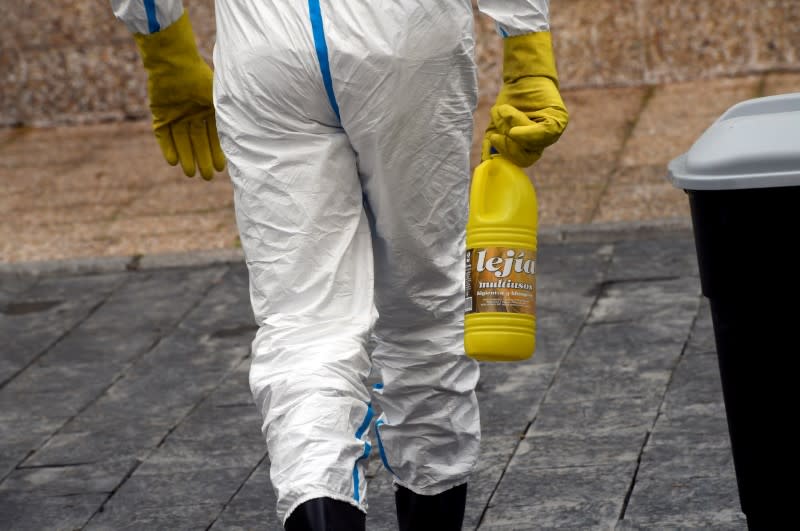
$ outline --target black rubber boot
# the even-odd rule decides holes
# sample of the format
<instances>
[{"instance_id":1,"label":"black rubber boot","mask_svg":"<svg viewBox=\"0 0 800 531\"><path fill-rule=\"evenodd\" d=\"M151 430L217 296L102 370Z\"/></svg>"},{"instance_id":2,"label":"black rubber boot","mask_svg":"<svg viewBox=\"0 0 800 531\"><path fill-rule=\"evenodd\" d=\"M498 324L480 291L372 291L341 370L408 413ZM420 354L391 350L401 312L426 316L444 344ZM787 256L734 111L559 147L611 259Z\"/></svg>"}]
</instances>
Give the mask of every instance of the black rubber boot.
<instances>
[{"instance_id":1,"label":"black rubber boot","mask_svg":"<svg viewBox=\"0 0 800 531\"><path fill-rule=\"evenodd\" d=\"M360 510L351 504L325 497L312 499L301 504L292 512L285 524L285 531L364 531L366 515Z\"/></svg>"},{"instance_id":2,"label":"black rubber boot","mask_svg":"<svg viewBox=\"0 0 800 531\"><path fill-rule=\"evenodd\" d=\"M425 496L416 494L406 488L398 486L395 497L399 527L399 531L460 531L462 527L467 493L467 483L433 496Z\"/></svg>"}]
</instances>

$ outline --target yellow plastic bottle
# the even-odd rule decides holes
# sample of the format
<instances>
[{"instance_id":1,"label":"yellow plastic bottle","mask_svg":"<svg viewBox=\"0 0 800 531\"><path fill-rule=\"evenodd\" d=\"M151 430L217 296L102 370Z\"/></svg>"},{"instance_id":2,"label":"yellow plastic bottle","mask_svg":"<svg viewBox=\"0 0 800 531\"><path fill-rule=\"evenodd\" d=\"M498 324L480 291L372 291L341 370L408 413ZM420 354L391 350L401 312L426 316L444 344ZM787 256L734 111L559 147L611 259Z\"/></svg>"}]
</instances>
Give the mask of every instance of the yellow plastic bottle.
<instances>
[{"instance_id":1,"label":"yellow plastic bottle","mask_svg":"<svg viewBox=\"0 0 800 531\"><path fill-rule=\"evenodd\" d=\"M519 361L532 357L535 347L535 302L536 298L535 267L537 243L537 202L535 190L528 176L511 162L497 155L480 164L474 171L470 195L470 209L466 232L466 293L464 345L468 356L483 361Z\"/></svg>"}]
</instances>

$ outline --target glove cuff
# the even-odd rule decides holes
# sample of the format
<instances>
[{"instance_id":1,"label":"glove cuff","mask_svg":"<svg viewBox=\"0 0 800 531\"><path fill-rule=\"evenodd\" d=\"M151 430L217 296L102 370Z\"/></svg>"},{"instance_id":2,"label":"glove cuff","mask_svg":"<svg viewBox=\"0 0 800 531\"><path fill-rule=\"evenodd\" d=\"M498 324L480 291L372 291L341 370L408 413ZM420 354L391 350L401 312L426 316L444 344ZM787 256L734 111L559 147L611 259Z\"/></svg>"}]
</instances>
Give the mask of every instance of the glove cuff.
<instances>
[{"instance_id":1,"label":"glove cuff","mask_svg":"<svg viewBox=\"0 0 800 531\"><path fill-rule=\"evenodd\" d=\"M504 57L503 78L504 84L510 84L523 77L532 76L541 76L550 78L558 88L558 79L550 31L543 31L515 36L509 36L504 39Z\"/></svg>"},{"instance_id":2,"label":"glove cuff","mask_svg":"<svg viewBox=\"0 0 800 531\"><path fill-rule=\"evenodd\" d=\"M169 62L171 58L183 58L195 56L202 62L197 46L194 33L188 16L188 12L184 10L180 18L167 27L155 33L149 34L133 34L145 67L148 71L152 71Z\"/></svg>"}]
</instances>

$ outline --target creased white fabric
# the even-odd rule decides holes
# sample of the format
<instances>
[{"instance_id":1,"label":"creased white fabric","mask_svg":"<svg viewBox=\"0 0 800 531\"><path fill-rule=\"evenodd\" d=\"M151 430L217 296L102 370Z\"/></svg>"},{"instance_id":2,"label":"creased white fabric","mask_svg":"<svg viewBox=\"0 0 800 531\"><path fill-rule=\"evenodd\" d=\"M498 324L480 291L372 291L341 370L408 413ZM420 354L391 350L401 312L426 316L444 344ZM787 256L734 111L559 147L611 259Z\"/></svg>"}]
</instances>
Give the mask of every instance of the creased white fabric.
<instances>
[{"instance_id":1,"label":"creased white fabric","mask_svg":"<svg viewBox=\"0 0 800 531\"><path fill-rule=\"evenodd\" d=\"M549 31L549 0L478 0L479 10L494 19L497 24L498 32L504 36L512 36L541 31Z\"/></svg>"},{"instance_id":2,"label":"creased white fabric","mask_svg":"<svg viewBox=\"0 0 800 531\"><path fill-rule=\"evenodd\" d=\"M152 33L151 28L152 21L148 16L145 0L111 0L112 8L116 17L125 23L130 30L135 33L148 34ZM152 0L152 5L155 21L162 30L180 18L183 12L182 0Z\"/></svg>"},{"instance_id":3,"label":"creased white fabric","mask_svg":"<svg viewBox=\"0 0 800 531\"><path fill-rule=\"evenodd\" d=\"M467 481L479 452L479 413L474 391L479 366L463 353L464 246L472 120L477 93L473 52L471 4L465 0L416 0L412 2L322 1L320 5L333 91L342 118L337 118L326 90L312 27L308 1L217 1L217 44L215 50L215 98L218 127L234 185L237 222L250 276L252 305L260 328L254 341L250 381L271 458L271 480L277 493L279 516L284 520L296 505L314 496L330 496L366 509L365 455L369 453L371 394L364 383L371 370L377 371L384 385L372 395L383 412L378 432L388 464L397 482L420 494L435 494ZM376 348L371 354L365 347L372 331Z\"/></svg>"}]
</instances>

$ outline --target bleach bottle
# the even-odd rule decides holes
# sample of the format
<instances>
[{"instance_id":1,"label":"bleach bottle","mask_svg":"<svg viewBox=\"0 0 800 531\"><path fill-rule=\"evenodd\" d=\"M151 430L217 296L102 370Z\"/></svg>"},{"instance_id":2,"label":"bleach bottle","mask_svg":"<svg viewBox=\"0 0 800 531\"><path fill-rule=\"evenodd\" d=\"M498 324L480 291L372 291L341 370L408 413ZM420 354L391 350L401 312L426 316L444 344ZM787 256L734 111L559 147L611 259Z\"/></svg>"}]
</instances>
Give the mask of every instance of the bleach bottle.
<instances>
[{"instance_id":1,"label":"bleach bottle","mask_svg":"<svg viewBox=\"0 0 800 531\"><path fill-rule=\"evenodd\" d=\"M532 357L535 347L535 313L536 291L535 274L538 218L536 193L530 179L518 166L499 156L493 156L475 169L471 186L469 216L466 228L466 292L464 345L467 355L480 361L519 361Z\"/></svg>"}]
</instances>

